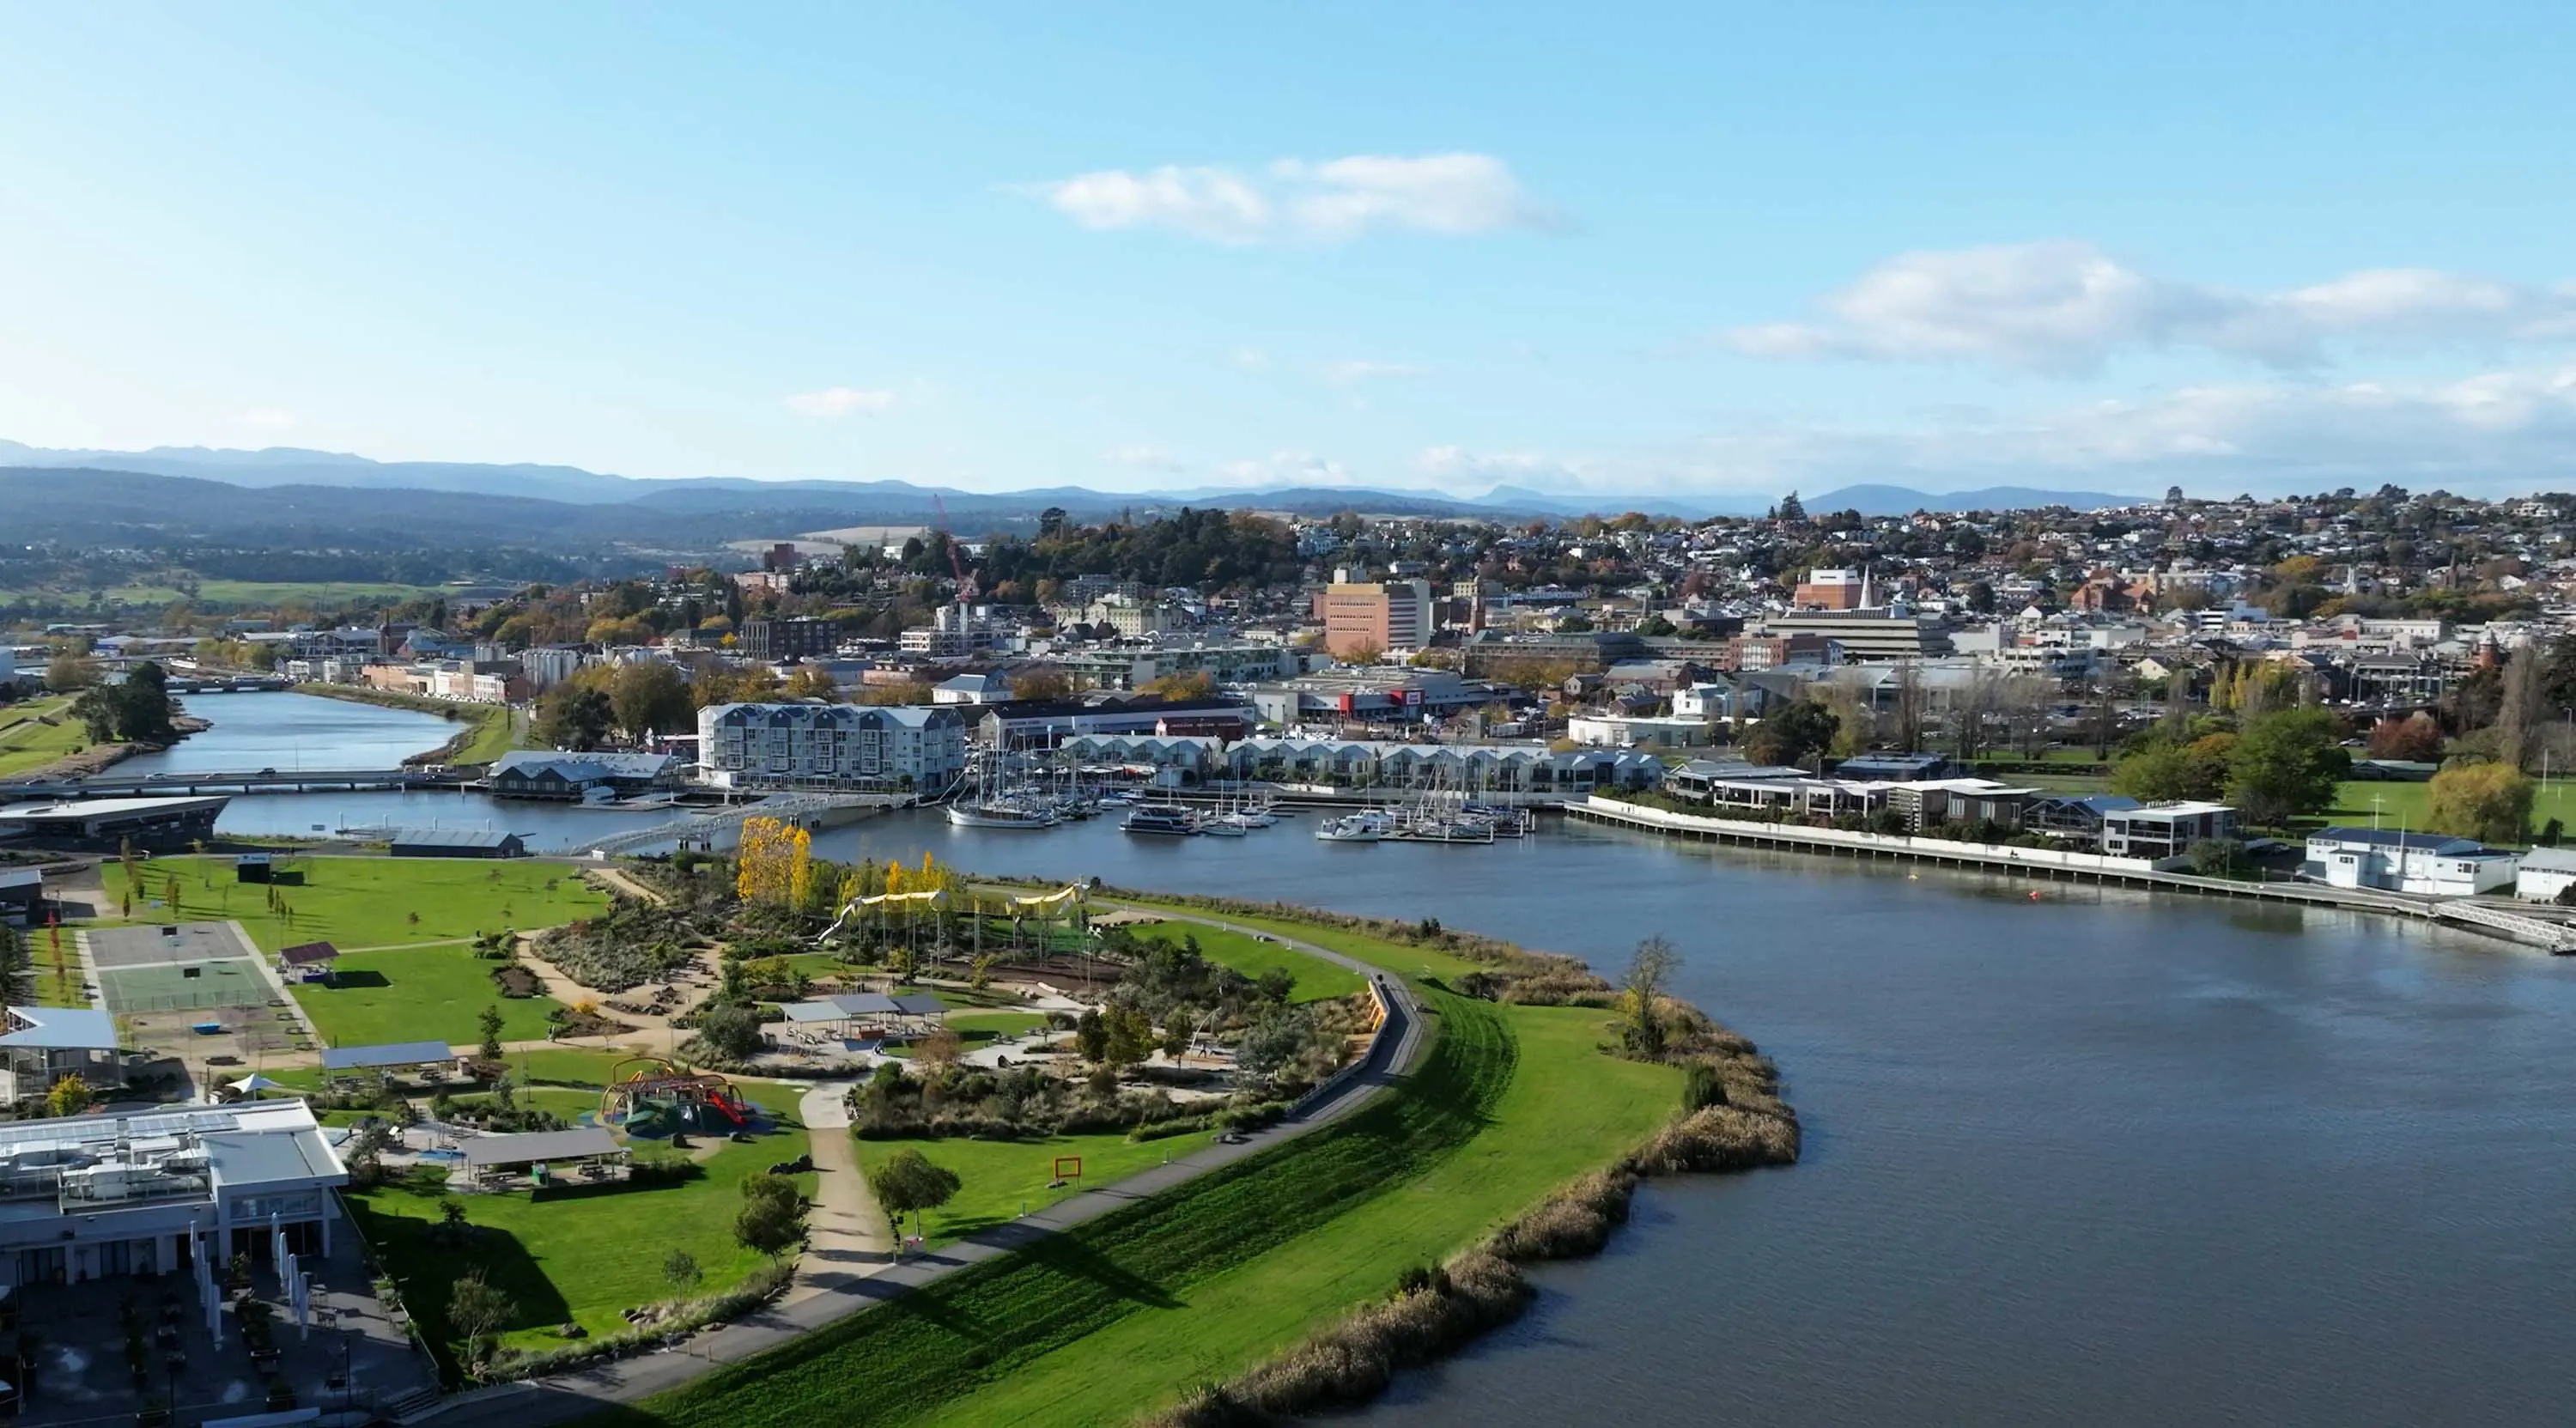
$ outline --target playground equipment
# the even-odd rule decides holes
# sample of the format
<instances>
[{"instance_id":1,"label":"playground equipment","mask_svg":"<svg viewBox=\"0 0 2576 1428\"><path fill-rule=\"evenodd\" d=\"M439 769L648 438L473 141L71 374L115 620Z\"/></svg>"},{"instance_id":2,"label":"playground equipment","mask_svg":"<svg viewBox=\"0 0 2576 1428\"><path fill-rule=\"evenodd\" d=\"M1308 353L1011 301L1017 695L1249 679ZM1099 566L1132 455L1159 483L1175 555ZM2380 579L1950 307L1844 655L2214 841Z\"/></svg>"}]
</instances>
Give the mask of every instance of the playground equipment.
<instances>
[{"instance_id":1,"label":"playground equipment","mask_svg":"<svg viewBox=\"0 0 2576 1428\"><path fill-rule=\"evenodd\" d=\"M862 919L862 927L873 914L878 925L882 926L884 911L890 908L902 910L906 915L906 927L909 935L912 910L916 907L936 907L945 901L945 890L933 889L915 892L897 892L851 898L831 924L814 939L816 945L825 945L855 914Z\"/></svg>"},{"instance_id":2,"label":"playground equipment","mask_svg":"<svg viewBox=\"0 0 2576 1428\"><path fill-rule=\"evenodd\" d=\"M612 1068L609 1086L603 1091L598 1121L636 1136L657 1140L681 1132L729 1134L746 1126L752 1109L727 1078L717 1073L688 1071L661 1057L635 1057L622 1060Z\"/></svg>"}]
</instances>

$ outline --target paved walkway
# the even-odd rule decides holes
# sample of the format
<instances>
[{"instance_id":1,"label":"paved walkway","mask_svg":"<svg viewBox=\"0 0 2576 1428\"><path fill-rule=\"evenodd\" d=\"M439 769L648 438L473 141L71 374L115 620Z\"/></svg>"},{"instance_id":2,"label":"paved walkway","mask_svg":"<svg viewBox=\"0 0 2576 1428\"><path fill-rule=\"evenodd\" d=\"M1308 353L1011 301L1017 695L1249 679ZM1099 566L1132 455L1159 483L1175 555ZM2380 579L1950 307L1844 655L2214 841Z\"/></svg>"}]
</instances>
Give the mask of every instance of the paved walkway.
<instances>
[{"instance_id":1,"label":"paved walkway","mask_svg":"<svg viewBox=\"0 0 2576 1428\"><path fill-rule=\"evenodd\" d=\"M815 1202L808 1215L809 1239L795 1281L781 1302L790 1306L811 1298L848 1292L850 1285L891 1261L896 1243L888 1218L869 1190L855 1153L845 1099L854 1082L840 1081L816 1085L802 1098L798 1114L807 1128L818 1181Z\"/></svg>"},{"instance_id":2,"label":"paved walkway","mask_svg":"<svg viewBox=\"0 0 2576 1428\"><path fill-rule=\"evenodd\" d=\"M441 1428L511 1428L567 1422L597 1411L601 1399L629 1401L662 1392L958 1271L1121 1209L1208 1171L1244 1158L1349 1115L1412 1068L1424 1041L1423 1015L1408 986L1368 964L1308 942L1232 924L1212 916L1170 911L1165 917L1271 938L1283 945L1347 968L1376 982L1387 999L1389 1016L1360 1070L1290 1120L1251 1135L1240 1145L1215 1144L1115 1184L1092 1190L951 1245L832 1278L822 1291L799 1298L793 1291L754 1315L696 1335L676 1348L608 1363L580 1373L460 1395L429 1420ZM814 1136L819 1167L824 1134Z\"/></svg>"}]
</instances>

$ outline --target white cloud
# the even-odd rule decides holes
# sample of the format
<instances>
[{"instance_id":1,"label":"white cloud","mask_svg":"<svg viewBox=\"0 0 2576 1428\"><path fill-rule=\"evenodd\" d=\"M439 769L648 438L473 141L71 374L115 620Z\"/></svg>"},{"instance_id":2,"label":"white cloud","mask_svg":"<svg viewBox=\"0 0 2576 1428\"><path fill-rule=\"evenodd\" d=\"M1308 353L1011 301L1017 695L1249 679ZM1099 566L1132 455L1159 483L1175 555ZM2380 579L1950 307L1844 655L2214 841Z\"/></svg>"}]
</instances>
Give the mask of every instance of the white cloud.
<instances>
[{"instance_id":1,"label":"white cloud","mask_svg":"<svg viewBox=\"0 0 2576 1428\"><path fill-rule=\"evenodd\" d=\"M845 386L836 386L815 391L789 395L783 403L795 412L809 417L836 419L856 413L882 412L896 402L895 392L884 389L864 389Z\"/></svg>"},{"instance_id":2,"label":"white cloud","mask_svg":"<svg viewBox=\"0 0 2576 1428\"><path fill-rule=\"evenodd\" d=\"M1454 445L1427 447L1412 460L1412 470L1445 493L1469 497L1497 485L1577 487L1587 486L1594 463L1586 459L1531 451L1481 452Z\"/></svg>"},{"instance_id":3,"label":"white cloud","mask_svg":"<svg viewBox=\"0 0 2576 1428\"><path fill-rule=\"evenodd\" d=\"M259 408L239 413L236 420L239 425L264 430L285 430L297 426L297 418L293 413L277 409Z\"/></svg>"},{"instance_id":4,"label":"white cloud","mask_svg":"<svg viewBox=\"0 0 2576 1428\"><path fill-rule=\"evenodd\" d=\"M1426 375L1428 369L1414 365L1353 359L1329 363L1321 370L1325 379L1336 385L1349 385L1382 378L1399 378Z\"/></svg>"},{"instance_id":5,"label":"white cloud","mask_svg":"<svg viewBox=\"0 0 2576 1428\"><path fill-rule=\"evenodd\" d=\"M1323 161L1278 159L1257 175L1226 167L1166 165L1144 171L1102 170L1028 188L1085 229L1165 228L1221 243L1244 244L1279 239L1338 241L1385 229L1457 236L1558 225L1561 216L1527 195L1503 161L1480 153L1450 153L1418 156L1358 155Z\"/></svg>"},{"instance_id":6,"label":"white cloud","mask_svg":"<svg viewBox=\"0 0 2576 1428\"><path fill-rule=\"evenodd\" d=\"M2082 242L2052 241L1904 254L1879 265L1822 302L1823 320L1738 327L1724 334L1730 346L1759 356L1917 361L1980 360L2041 372L2087 373L2122 349L2200 348L2290 369L2322 365L2330 342L2406 345L2576 340L2576 287L2532 288L2415 269L2366 270L2312 286L2271 293L2248 293L2148 276Z\"/></svg>"},{"instance_id":7,"label":"white cloud","mask_svg":"<svg viewBox=\"0 0 2576 1428\"><path fill-rule=\"evenodd\" d=\"M1247 346L1238 348L1232 357L1237 366L1249 370L1267 369L1270 360L1263 349Z\"/></svg>"}]
</instances>

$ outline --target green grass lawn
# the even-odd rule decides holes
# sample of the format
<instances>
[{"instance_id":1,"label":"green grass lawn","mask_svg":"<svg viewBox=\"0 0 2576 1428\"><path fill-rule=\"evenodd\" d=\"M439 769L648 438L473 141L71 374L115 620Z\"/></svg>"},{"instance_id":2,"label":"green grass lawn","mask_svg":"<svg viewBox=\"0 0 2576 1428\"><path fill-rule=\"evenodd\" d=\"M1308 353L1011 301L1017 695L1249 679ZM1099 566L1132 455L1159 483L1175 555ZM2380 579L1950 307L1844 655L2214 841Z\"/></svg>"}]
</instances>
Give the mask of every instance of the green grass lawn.
<instances>
[{"instance_id":1,"label":"green grass lawn","mask_svg":"<svg viewBox=\"0 0 2576 1428\"><path fill-rule=\"evenodd\" d=\"M539 929L591 916L605 909L608 899L559 864L513 860L438 859L308 856L287 863L304 881L277 887L289 912L270 911L264 886L236 882L231 858L171 857L141 863L142 885L133 910L138 919L162 922L226 918L239 921L263 951L321 939L345 949L392 946L461 938L508 928ZM111 858L101 868L108 908L120 907L126 883L123 865ZM177 907L150 907L146 898L163 898L173 877L180 897Z\"/></svg>"},{"instance_id":2,"label":"green grass lawn","mask_svg":"<svg viewBox=\"0 0 2576 1428\"><path fill-rule=\"evenodd\" d=\"M1132 905L1182 915L1215 917L1229 924L1296 939L1334 951L1407 978L1425 975L1452 977L1479 969L1477 963L1447 952L1389 942L1358 932L1267 916L1212 913L1179 905L1137 900ZM1331 964L1309 961L1302 964L1318 975ZM1202 932L1218 931L1197 923Z\"/></svg>"},{"instance_id":3,"label":"green grass lawn","mask_svg":"<svg viewBox=\"0 0 2576 1428\"><path fill-rule=\"evenodd\" d=\"M0 707L0 776L13 775L44 766L89 746L85 726L68 716L70 696L34 699ZM52 724L42 722L46 717L60 721Z\"/></svg>"},{"instance_id":4,"label":"green grass lawn","mask_svg":"<svg viewBox=\"0 0 2576 1428\"><path fill-rule=\"evenodd\" d=\"M1575 1177L1645 1140L1676 1107L1679 1072L1599 1055L1606 1014L1576 1009L1509 1007L1500 1011L1519 1044L1519 1070L1484 1131L1422 1175L1322 1226L1197 1284L1170 1304L1150 1304L1082 1341L1043 1355L977 1393L949 1402L921 1421L943 1424L1125 1424L1201 1382L1226 1380L1296 1343L1316 1324L1389 1292L1403 1266L1438 1261Z\"/></svg>"},{"instance_id":5,"label":"green grass lawn","mask_svg":"<svg viewBox=\"0 0 2576 1428\"><path fill-rule=\"evenodd\" d=\"M2325 820L2334 824L2370 826L2375 807L2380 827L2425 830L2428 819L2430 782L2349 781L2340 785L2336 804ZM2556 777L2536 786L2531 821L2535 834L2553 817L2567 827L2576 828L2576 781Z\"/></svg>"},{"instance_id":6,"label":"green grass lawn","mask_svg":"<svg viewBox=\"0 0 2576 1428\"><path fill-rule=\"evenodd\" d=\"M1047 1021L1045 1013L1004 1010L971 1010L951 1011L945 1023L970 1042L995 1039L1022 1034L1043 1027Z\"/></svg>"},{"instance_id":7,"label":"green grass lawn","mask_svg":"<svg viewBox=\"0 0 2576 1428\"><path fill-rule=\"evenodd\" d=\"M1203 956L1256 979L1270 970L1285 970L1295 978L1294 1002L1334 999L1362 991L1363 978L1345 968L1245 934L1191 923L1178 922L1137 927L1134 934L1141 939L1177 943L1186 937L1196 937Z\"/></svg>"},{"instance_id":8,"label":"green grass lawn","mask_svg":"<svg viewBox=\"0 0 2576 1428\"><path fill-rule=\"evenodd\" d=\"M685 1250L699 1262L707 1291L733 1284L762 1263L762 1256L736 1245L731 1234L742 1178L806 1151L804 1129L784 1122L780 1133L716 1149L700 1178L674 1185L610 1189L539 1199L526 1193L457 1195L475 1229L472 1242L460 1249L440 1242L430 1231L439 1220L441 1195L397 1184L349 1193L348 1200L368 1240L399 1282L425 1337L445 1351L454 1339L444 1314L456 1278L477 1266L518 1308L502 1341L524 1350L560 1345L555 1329L573 1321L597 1336L623 1329L622 1310L672 1297L661 1268L669 1250ZM798 1177L811 1195L814 1177Z\"/></svg>"},{"instance_id":9,"label":"green grass lawn","mask_svg":"<svg viewBox=\"0 0 2576 1428\"><path fill-rule=\"evenodd\" d=\"M1053 1137L1043 1141L1000 1142L951 1138L910 1138L858 1141L857 1147L862 1169L872 1168L903 1148L912 1148L959 1175L962 1187L950 1204L923 1216L923 1231L931 1246L943 1245L1033 1210L1040 1210L1084 1189L1098 1188L1208 1145L1212 1133L1203 1132L1131 1144L1122 1132ZM1081 1178L1060 1189L1049 1189L1058 1157L1080 1157Z\"/></svg>"},{"instance_id":10,"label":"green grass lawn","mask_svg":"<svg viewBox=\"0 0 2576 1428\"><path fill-rule=\"evenodd\" d=\"M503 998L490 975L497 963L477 957L465 947L435 947L345 955L339 959L333 985L298 985L290 989L330 1046L359 1046L432 1039L468 1046L480 1040L479 1016L488 1005L502 1009L504 1042L541 1039L547 1035L549 1014L560 1005L549 997Z\"/></svg>"}]
</instances>

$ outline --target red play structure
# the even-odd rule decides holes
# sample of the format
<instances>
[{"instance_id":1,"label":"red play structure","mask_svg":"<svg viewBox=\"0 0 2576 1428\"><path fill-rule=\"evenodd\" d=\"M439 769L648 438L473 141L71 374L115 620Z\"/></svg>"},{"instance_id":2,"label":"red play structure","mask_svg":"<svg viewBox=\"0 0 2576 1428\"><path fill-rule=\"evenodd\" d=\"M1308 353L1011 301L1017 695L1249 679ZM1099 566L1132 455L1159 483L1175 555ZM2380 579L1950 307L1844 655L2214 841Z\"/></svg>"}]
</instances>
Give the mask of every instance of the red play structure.
<instances>
[{"instance_id":1,"label":"red play structure","mask_svg":"<svg viewBox=\"0 0 2576 1428\"><path fill-rule=\"evenodd\" d=\"M654 1057L634 1057L616 1063L602 1098L599 1121L639 1136L658 1138L680 1131L727 1131L745 1126L752 1109L725 1077L717 1073L686 1071L668 1060Z\"/></svg>"}]
</instances>

